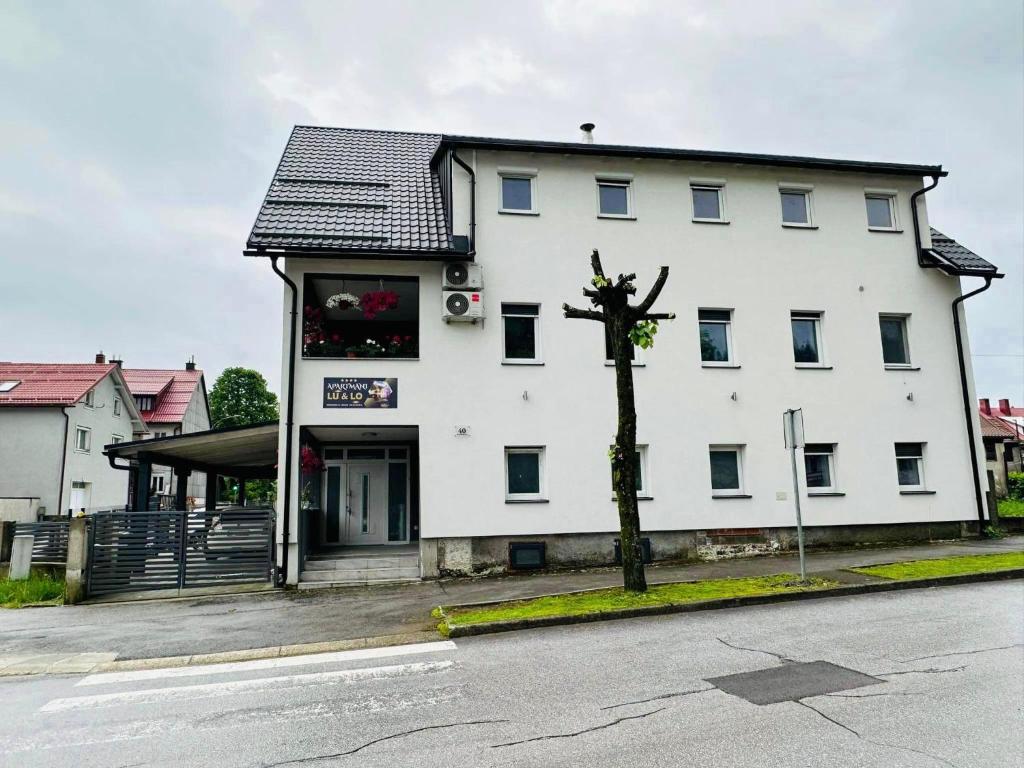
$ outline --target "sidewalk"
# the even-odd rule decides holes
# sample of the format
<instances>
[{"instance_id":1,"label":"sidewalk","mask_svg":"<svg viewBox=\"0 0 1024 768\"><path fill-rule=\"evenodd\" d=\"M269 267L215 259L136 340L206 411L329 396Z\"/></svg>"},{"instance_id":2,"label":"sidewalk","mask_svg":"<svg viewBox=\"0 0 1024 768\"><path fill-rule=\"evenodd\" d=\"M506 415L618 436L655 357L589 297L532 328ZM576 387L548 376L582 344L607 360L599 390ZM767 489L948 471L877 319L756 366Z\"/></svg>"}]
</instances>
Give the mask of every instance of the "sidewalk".
<instances>
[{"instance_id":1,"label":"sidewalk","mask_svg":"<svg viewBox=\"0 0 1024 768\"><path fill-rule=\"evenodd\" d=\"M514 599L567 591L621 585L621 572L614 567L561 573L434 581L400 585L316 591L289 591L128 603L118 603L0 611L0 658L81 654L115 654L119 660L204 654L313 643L329 645L387 635L405 636L432 631L437 623L429 614L436 605ZM855 566L921 559L1024 550L1024 535L998 540L965 541L895 548L809 554L808 572L819 573ZM677 566L650 566L647 571L649 583L764 575L798 571L797 557L788 555Z\"/></svg>"}]
</instances>

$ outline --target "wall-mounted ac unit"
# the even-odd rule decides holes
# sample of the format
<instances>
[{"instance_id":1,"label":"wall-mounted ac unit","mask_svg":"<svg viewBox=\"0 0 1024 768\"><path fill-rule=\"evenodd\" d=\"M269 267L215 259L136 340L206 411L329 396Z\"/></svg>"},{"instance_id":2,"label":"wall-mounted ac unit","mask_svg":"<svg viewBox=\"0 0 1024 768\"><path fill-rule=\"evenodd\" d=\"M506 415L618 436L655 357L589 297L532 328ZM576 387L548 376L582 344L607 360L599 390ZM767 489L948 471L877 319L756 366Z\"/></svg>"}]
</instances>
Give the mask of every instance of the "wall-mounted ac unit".
<instances>
[{"instance_id":1,"label":"wall-mounted ac unit","mask_svg":"<svg viewBox=\"0 0 1024 768\"><path fill-rule=\"evenodd\" d=\"M468 262L451 262L443 265L442 281L444 290L478 290L483 288L482 275L482 269L480 265Z\"/></svg>"},{"instance_id":2,"label":"wall-mounted ac unit","mask_svg":"<svg viewBox=\"0 0 1024 768\"><path fill-rule=\"evenodd\" d=\"M462 291L444 290L443 295L443 319L447 322L457 321L476 322L484 317L483 306L483 296L482 291Z\"/></svg>"}]
</instances>

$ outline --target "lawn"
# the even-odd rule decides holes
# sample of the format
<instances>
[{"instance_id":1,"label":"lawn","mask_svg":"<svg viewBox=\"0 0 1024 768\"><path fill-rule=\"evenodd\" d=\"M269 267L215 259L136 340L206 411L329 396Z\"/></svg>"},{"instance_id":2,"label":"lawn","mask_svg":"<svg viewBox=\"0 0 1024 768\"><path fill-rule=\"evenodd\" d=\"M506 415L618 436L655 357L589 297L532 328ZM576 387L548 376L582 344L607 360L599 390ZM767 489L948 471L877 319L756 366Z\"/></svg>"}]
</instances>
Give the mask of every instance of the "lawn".
<instances>
[{"instance_id":1,"label":"lawn","mask_svg":"<svg viewBox=\"0 0 1024 768\"><path fill-rule=\"evenodd\" d=\"M1007 498L998 500L998 517L1024 517L1024 500Z\"/></svg>"},{"instance_id":2,"label":"lawn","mask_svg":"<svg viewBox=\"0 0 1024 768\"><path fill-rule=\"evenodd\" d=\"M939 559L911 561L900 563L854 568L850 570L868 575L897 580L949 576L1003 570L1015 568L1024 568L1024 552L955 557Z\"/></svg>"},{"instance_id":3,"label":"lawn","mask_svg":"<svg viewBox=\"0 0 1024 768\"><path fill-rule=\"evenodd\" d=\"M20 608L27 604L40 603L59 604L63 601L65 586L64 578L54 578L51 574L41 573L33 573L28 580L13 581L6 579L0 580L0 608Z\"/></svg>"},{"instance_id":4,"label":"lawn","mask_svg":"<svg viewBox=\"0 0 1024 768\"><path fill-rule=\"evenodd\" d=\"M642 594L626 593L621 587L513 601L486 607L444 608L447 625L487 623L499 621L556 616L575 616L646 607L688 603L715 599L754 596L811 590L836 586L837 582L819 578L811 579L808 587L797 584L798 576L791 574L781 574L765 577L714 580L654 585ZM446 628L443 623L440 628L443 634Z\"/></svg>"}]
</instances>

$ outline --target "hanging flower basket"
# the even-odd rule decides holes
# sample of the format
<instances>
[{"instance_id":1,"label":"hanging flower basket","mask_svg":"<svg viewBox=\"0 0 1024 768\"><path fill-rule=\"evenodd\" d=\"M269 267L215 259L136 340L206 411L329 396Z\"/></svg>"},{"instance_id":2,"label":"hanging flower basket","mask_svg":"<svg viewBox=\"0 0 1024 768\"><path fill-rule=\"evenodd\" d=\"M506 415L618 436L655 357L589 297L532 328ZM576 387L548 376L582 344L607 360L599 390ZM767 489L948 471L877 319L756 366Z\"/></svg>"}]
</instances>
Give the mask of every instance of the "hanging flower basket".
<instances>
[{"instance_id":1,"label":"hanging flower basket","mask_svg":"<svg viewBox=\"0 0 1024 768\"><path fill-rule=\"evenodd\" d=\"M381 290L377 291L370 291L363 294L359 301L359 305L362 309L364 319L369 320L375 319L376 315L384 311L397 309L399 305L399 296L395 291Z\"/></svg>"},{"instance_id":2,"label":"hanging flower basket","mask_svg":"<svg viewBox=\"0 0 1024 768\"><path fill-rule=\"evenodd\" d=\"M359 308L360 304L360 299L353 294L345 292L335 294L326 299L325 306L330 309L339 308L343 310Z\"/></svg>"},{"instance_id":3,"label":"hanging flower basket","mask_svg":"<svg viewBox=\"0 0 1024 768\"><path fill-rule=\"evenodd\" d=\"M301 471L303 475L313 475L323 471L324 465L316 451L308 445L303 445L300 450L300 461Z\"/></svg>"}]
</instances>

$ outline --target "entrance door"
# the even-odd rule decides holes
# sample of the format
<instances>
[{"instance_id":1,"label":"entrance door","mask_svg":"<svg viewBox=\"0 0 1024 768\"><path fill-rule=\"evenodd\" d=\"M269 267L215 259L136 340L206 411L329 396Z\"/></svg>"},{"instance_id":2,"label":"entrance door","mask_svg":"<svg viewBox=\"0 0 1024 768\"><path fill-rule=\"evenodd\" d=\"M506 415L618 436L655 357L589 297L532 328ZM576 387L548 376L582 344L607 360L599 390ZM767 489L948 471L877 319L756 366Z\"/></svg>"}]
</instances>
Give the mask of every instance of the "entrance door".
<instances>
[{"instance_id":1,"label":"entrance door","mask_svg":"<svg viewBox=\"0 0 1024 768\"><path fill-rule=\"evenodd\" d=\"M347 506L344 529L344 544L382 544L388 542L387 511L387 465L383 462L362 463L350 462L347 468Z\"/></svg>"}]
</instances>

